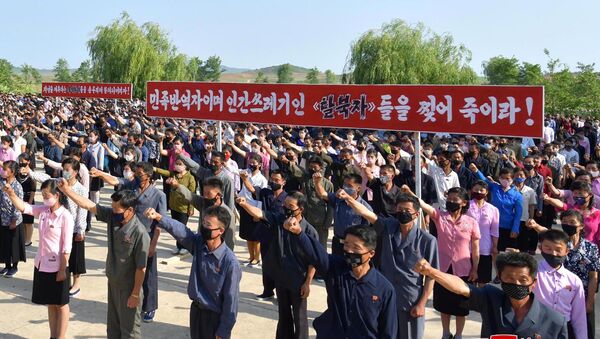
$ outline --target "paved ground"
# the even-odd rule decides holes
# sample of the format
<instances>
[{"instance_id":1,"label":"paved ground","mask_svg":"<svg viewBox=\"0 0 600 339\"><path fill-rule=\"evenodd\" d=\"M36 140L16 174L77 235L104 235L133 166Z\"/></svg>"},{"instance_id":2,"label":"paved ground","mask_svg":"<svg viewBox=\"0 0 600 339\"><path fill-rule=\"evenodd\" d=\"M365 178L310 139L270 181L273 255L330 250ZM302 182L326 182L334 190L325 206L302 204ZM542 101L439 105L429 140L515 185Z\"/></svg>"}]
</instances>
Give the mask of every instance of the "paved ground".
<instances>
[{"instance_id":1,"label":"paved ground","mask_svg":"<svg viewBox=\"0 0 600 339\"><path fill-rule=\"evenodd\" d=\"M186 289L191 263L190 258L173 257L170 253L176 242L164 232L161 236L158 250L159 262L159 306L154 323L142 325L143 338L189 338L188 321L190 301L187 296ZM68 331L68 338L101 338L105 337L107 287L104 272L106 252L106 225L94 221L92 230L86 239L87 274L82 277L82 293L70 302L71 316ZM27 263L20 263L18 274L13 279L0 278L0 338L49 338L46 308L30 303L33 271L33 258L37 249L37 235L34 231L33 246L27 248ZM233 332L233 338L274 338L277 320L277 305L273 302L264 302L256 300L253 296L262 292L260 269L244 267L241 285L239 313ZM326 309L326 294L324 285L317 283L312 286L308 302L309 323ZM438 313L428 306L426 314L425 338L441 338L441 327ZM464 338L477 338L480 330L480 316L473 312L467 321ZM237 238L236 254L240 260L248 259L243 242ZM105 189L101 196L101 204L109 204L109 190ZM189 222L194 228L199 224L196 216ZM315 335L314 329L310 328L311 338Z\"/></svg>"}]
</instances>

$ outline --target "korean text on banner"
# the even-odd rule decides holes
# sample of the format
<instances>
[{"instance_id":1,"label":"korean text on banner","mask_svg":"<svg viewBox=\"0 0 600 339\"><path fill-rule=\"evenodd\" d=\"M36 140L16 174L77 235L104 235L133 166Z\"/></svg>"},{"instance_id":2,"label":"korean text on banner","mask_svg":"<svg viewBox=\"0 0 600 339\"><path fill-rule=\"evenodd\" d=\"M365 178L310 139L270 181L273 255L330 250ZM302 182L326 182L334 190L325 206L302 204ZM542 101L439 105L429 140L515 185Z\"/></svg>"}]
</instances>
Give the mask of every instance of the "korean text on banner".
<instances>
[{"instance_id":1,"label":"korean text on banner","mask_svg":"<svg viewBox=\"0 0 600 339\"><path fill-rule=\"evenodd\" d=\"M316 85L270 84L208 83L196 82L147 82L147 112L149 116L291 125L431 132L443 132L463 134L496 135L531 137L541 138L543 129L544 89L540 86L462 86L440 85Z\"/></svg>"},{"instance_id":2,"label":"korean text on banner","mask_svg":"<svg viewBox=\"0 0 600 339\"><path fill-rule=\"evenodd\" d=\"M42 95L49 97L64 97L87 98L121 99L132 99L132 84L124 83L79 83L75 82L71 83L63 82L42 82Z\"/></svg>"}]
</instances>

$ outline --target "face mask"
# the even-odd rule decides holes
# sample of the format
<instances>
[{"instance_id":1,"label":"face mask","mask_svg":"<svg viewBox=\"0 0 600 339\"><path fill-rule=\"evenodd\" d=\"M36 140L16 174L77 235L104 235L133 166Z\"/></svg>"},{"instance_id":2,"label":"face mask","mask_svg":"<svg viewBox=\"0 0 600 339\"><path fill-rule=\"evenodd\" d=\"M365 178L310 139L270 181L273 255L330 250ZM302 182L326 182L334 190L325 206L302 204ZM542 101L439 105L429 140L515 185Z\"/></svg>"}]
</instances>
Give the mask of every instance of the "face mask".
<instances>
[{"instance_id":1,"label":"face mask","mask_svg":"<svg viewBox=\"0 0 600 339\"><path fill-rule=\"evenodd\" d=\"M216 238L217 237L212 237L213 230L201 226L201 230L200 231L202 238L206 241L211 240Z\"/></svg>"},{"instance_id":2,"label":"face mask","mask_svg":"<svg viewBox=\"0 0 600 339\"><path fill-rule=\"evenodd\" d=\"M399 222L401 224L405 225L409 223L413 220L413 216L410 212L404 211L400 212L397 212L396 214L396 218Z\"/></svg>"},{"instance_id":3,"label":"face mask","mask_svg":"<svg viewBox=\"0 0 600 339\"><path fill-rule=\"evenodd\" d=\"M440 144L440 148L444 150L447 150L448 148L448 144Z\"/></svg>"},{"instance_id":4,"label":"face mask","mask_svg":"<svg viewBox=\"0 0 600 339\"><path fill-rule=\"evenodd\" d=\"M203 200L205 208L211 207L212 206L216 203L217 199L216 197L211 199L203 198Z\"/></svg>"},{"instance_id":5,"label":"face mask","mask_svg":"<svg viewBox=\"0 0 600 339\"><path fill-rule=\"evenodd\" d=\"M592 177L595 178L599 176L600 176L600 171L591 171L589 172Z\"/></svg>"},{"instance_id":6,"label":"face mask","mask_svg":"<svg viewBox=\"0 0 600 339\"><path fill-rule=\"evenodd\" d=\"M542 160L541 163L543 165L547 165L548 164L548 160Z\"/></svg>"},{"instance_id":7,"label":"face mask","mask_svg":"<svg viewBox=\"0 0 600 339\"><path fill-rule=\"evenodd\" d=\"M343 189L348 195L353 196L356 194L356 189L353 188L349 186L344 186Z\"/></svg>"},{"instance_id":8,"label":"face mask","mask_svg":"<svg viewBox=\"0 0 600 339\"><path fill-rule=\"evenodd\" d=\"M344 258L346 262L350 267L354 268L359 266L363 264L362 258L362 254L358 253L351 253L344 251Z\"/></svg>"},{"instance_id":9,"label":"face mask","mask_svg":"<svg viewBox=\"0 0 600 339\"><path fill-rule=\"evenodd\" d=\"M365 150L365 146L359 145L361 146L357 146L357 150L362 152L363 151Z\"/></svg>"},{"instance_id":10,"label":"face mask","mask_svg":"<svg viewBox=\"0 0 600 339\"><path fill-rule=\"evenodd\" d=\"M431 157L433 153L434 152L430 149L426 149L425 151L424 149L424 153L426 157Z\"/></svg>"},{"instance_id":11,"label":"face mask","mask_svg":"<svg viewBox=\"0 0 600 339\"><path fill-rule=\"evenodd\" d=\"M15 137L19 137L21 134L21 132L16 130L16 131L13 132L13 134Z\"/></svg>"},{"instance_id":12,"label":"face mask","mask_svg":"<svg viewBox=\"0 0 600 339\"><path fill-rule=\"evenodd\" d=\"M173 147L175 150L180 151L183 149L183 145L178 144L174 144Z\"/></svg>"},{"instance_id":13,"label":"face mask","mask_svg":"<svg viewBox=\"0 0 600 339\"><path fill-rule=\"evenodd\" d=\"M551 267L556 268L562 265L562 264L566 258L566 256L557 256L549 254L542 252L542 256Z\"/></svg>"},{"instance_id":14,"label":"face mask","mask_svg":"<svg viewBox=\"0 0 600 339\"><path fill-rule=\"evenodd\" d=\"M225 155L225 160L228 161L230 160L231 156L231 154L227 153Z\"/></svg>"},{"instance_id":15,"label":"face mask","mask_svg":"<svg viewBox=\"0 0 600 339\"><path fill-rule=\"evenodd\" d=\"M477 192L473 192L472 195L473 198L477 200L482 200L486 198L486 194Z\"/></svg>"},{"instance_id":16,"label":"face mask","mask_svg":"<svg viewBox=\"0 0 600 339\"><path fill-rule=\"evenodd\" d=\"M462 161L458 160L454 160L451 162L452 166L453 167L457 167L461 165L462 163Z\"/></svg>"},{"instance_id":17,"label":"face mask","mask_svg":"<svg viewBox=\"0 0 600 339\"><path fill-rule=\"evenodd\" d=\"M122 224L124 220L124 213L114 213L113 211L112 218L113 223L118 224Z\"/></svg>"},{"instance_id":18,"label":"face mask","mask_svg":"<svg viewBox=\"0 0 600 339\"><path fill-rule=\"evenodd\" d=\"M566 224L562 223L564 224L561 224L563 230L567 235L571 237L577 233L577 226Z\"/></svg>"},{"instance_id":19,"label":"face mask","mask_svg":"<svg viewBox=\"0 0 600 339\"><path fill-rule=\"evenodd\" d=\"M529 286L525 285L520 285L509 283L507 283L501 282L501 287L505 294L509 296L511 298L517 300L521 300L528 296L530 292L529 291Z\"/></svg>"},{"instance_id":20,"label":"face mask","mask_svg":"<svg viewBox=\"0 0 600 339\"><path fill-rule=\"evenodd\" d=\"M50 198L48 199L44 199L43 202L45 206L50 207L54 206L56 203L56 199L54 198Z\"/></svg>"},{"instance_id":21,"label":"face mask","mask_svg":"<svg viewBox=\"0 0 600 339\"><path fill-rule=\"evenodd\" d=\"M499 179L500 183L503 188L505 188L509 187L512 183L510 179Z\"/></svg>"},{"instance_id":22,"label":"face mask","mask_svg":"<svg viewBox=\"0 0 600 339\"><path fill-rule=\"evenodd\" d=\"M126 171L123 171L123 174L124 178L129 179L131 179L133 175L133 172L128 170L124 170Z\"/></svg>"},{"instance_id":23,"label":"face mask","mask_svg":"<svg viewBox=\"0 0 600 339\"><path fill-rule=\"evenodd\" d=\"M292 210L286 207L284 207L284 211L286 218L290 218L294 216L295 210Z\"/></svg>"},{"instance_id":24,"label":"face mask","mask_svg":"<svg viewBox=\"0 0 600 339\"><path fill-rule=\"evenodd\" d=\"M174 166L175 172L179 173L183 173L185 171L185 167L183 166L177 166L177 165L175 167Z\"/></svg>"},{"instance_id":25,"label":"face mask","mask_svg":"<svg viewBox=\"0 0 600 339\"><path fill-rule=\"evenodd\" d=\"M124 159L128 162L134 161L133 160L134 156L129 154L126 154L124 157Z\"/></svg>"},{"instance_id":26,"label":"face mask","mask_svg":"<svg viewBox=\"0 0 600 339\"><path fill-rule=\"evenodd\" d=\"M586 200L588 200L584 197L573 197L573 198L575 205L580 206L582 206L586 204Z\"/></svg>"},{"instance_id":27,"label":"face mask","mask_svg":"<svg viewBox=\"0 0 600 339\"><path fill-rule=\"evenodd\" d=\"M252 172L256 171L258 168L258 166L256 165L250 165L249 168Z\"/></svg>"},{"instance_id":28,"label":"face mask","mask_svg":"<svg viewBox=\"0 0 600 339\"><path fill-rule=\"evenodd\" d=\"M219 167L217 165L213 164L211 164L208 168L214 173L219 170Z\"/></svg>"},{"instance_id":29,"label":"face mask","mask_svg":"<svg viewBox=\"0 0 600 339\"><path fill-rule=\"evenodd\" d=\"M382 184L387 184L385 183L389 182L389 177L387 176L382 176L379 178Z\"/></svg>"},{"instance_id":30,"label":"face mask","mask_svg":"<svg viewBox=\"0 0 600 339\"><path fill-rule=\"evenodd\" d=\"M398 149L391 149L391 153L396 155L397 154L401 151Z\"/></svg>"},{"instance_id":31,"label":"face mask","mask_svg":"<svg viewBox=\"0 0 600 339\"><path fill-rule=\"evenodd\" d=\"M294 159L295 158L291 155L285 155L285 157L286 157L288 161L293 161Z\"/></svg>"},{"instance_id":32,"label":"face mask","mask_svg":"<svg viewBox=\"0 0 600 339\"><path fill-rule=\"evenodd\" d=\"M530 164L525 164L524 167L525 170L530 171L534 168L534 166Z\"/></svg>"},{"instance_id":33,"label":"face mask","mask_svg":"<svg viewBox=\"0 0 600 339\"><path fill-rule=\"evenodd\" d=\"M260 151L260 148L256 147L253 147L252 150L252 152L257 153L261 152Z\"/></svg>"},{"instance_id":34,"label":"face mask","mask_svg":"<svg viewBox=\"0 0 600 339\"><path fill-rule=\"evenodd\" d=\"M282 185L278 183L273 182L269 182L268 184L271 189L271 190L276 191L282 188Z\"/></svg>"},{"instance_id":35,"label":"face mask","mask_svg":"<svg viewBox=\"0 0 600 339\"><path fill-rule=\"evenodd\" d=\"M523 183L525 180L525 178L515 178L515 179L514 181L519 184Z\"/></svg>"},{"instance_id":36,"label":"face mask","mask_svg":"<svg viewBox=\"0 0 600 339\"><path fill-rule=\"evenodd\" d=\"M66 181L67 179L67 181L71 179L72 175L70 172L64 171L62 172L62 176Z\"/></svg>"},{"instance_id":37,"label":"face mask","mask_svg":"<svg viewBox=\"0 0 600 339\"><path fill-rule=\"evenodd\" d=\"M459 203L448 201L446 201L446 210L449 212L454 212L458 211L461 207Z\"/></svg>"}]
</instances>

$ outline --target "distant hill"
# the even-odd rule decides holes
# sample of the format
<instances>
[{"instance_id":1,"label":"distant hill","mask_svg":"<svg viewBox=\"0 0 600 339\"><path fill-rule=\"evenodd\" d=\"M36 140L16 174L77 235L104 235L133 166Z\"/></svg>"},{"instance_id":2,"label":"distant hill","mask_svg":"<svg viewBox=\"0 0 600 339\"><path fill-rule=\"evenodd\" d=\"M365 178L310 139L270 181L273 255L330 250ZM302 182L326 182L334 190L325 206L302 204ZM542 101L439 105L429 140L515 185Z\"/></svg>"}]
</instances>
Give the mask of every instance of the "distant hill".
<instances>
[{"instance_id":1,"label":"distant hill","mask_svg":"<svg viewBox=\"0 0 600 339\"><path fill-rule=\"evenodd\" d=\"M281 66L279 65L270 66L257 69L242 68L226 66L222 66L223 72L220 81L223 82L241 82L245 83L254 82L259 72L263 72L270 83L275 83L277 80L277 69ZM298 83L305 82L306 74L311 70L309 68L293 65L291 65L293 78L293 82ZM43 81L52 81L54 76L52 69L37 69L42 76ZM319 78L320 82L325 82L325 76L323 72L319 72ZM21 67L14 67L14 73L21 73ZM340 80L340 76L338 76L338 83ZM75 68L69 71L74 72Z\"/></svg>"}]
</instances>

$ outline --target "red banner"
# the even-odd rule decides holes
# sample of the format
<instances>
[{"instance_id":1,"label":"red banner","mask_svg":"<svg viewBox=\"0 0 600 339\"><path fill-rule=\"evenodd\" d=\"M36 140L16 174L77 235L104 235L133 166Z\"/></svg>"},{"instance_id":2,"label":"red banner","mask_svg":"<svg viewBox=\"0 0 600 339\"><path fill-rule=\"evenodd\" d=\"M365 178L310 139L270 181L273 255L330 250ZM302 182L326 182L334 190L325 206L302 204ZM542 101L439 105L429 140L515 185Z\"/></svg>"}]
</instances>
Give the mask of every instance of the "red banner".
<instances>
[{"instance_id":1,"label":"red banner","mask_svg":"<svg viewBox=\"0 0 600 339\"><path fill-rule=\"evenodd\" d=\"M132 84L120 83L92 83L48 82L42 82L42 95L49 97L65 97L88 98L121 99L132 99Z\"/></svg>"},{"instance_id":2,"label":"red banner","mask_svg":"<svg viewBox=\"0 0 600 339\"><path fill-rule=\"evenodd\" d=\"M209 83L193 82L147 82L147 112L149 116L307 126L393 130L466 134L543 137L544 88L540 86L462 86L438 85L317 85L271 84Z\"/></svg>"}]
</instances>

